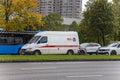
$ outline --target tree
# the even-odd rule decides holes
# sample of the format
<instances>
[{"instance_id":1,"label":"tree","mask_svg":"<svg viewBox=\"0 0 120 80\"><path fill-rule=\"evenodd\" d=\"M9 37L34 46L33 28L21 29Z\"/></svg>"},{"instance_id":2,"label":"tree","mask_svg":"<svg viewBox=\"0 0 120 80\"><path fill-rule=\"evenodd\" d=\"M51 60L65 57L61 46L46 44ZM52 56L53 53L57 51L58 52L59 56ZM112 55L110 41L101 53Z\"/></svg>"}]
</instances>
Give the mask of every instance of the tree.
<instances>
[{"instance_id":1,"label":"tree","mask_svg":"<svg viewBox=\"0 0 120 80\"><path fill-rule=\"evenodd\" d=\"M84 25L85 23L88 28L88 32L90 36L91 34L91 37L97 38L95 39L98 40L99 43L101 40L103 45L107 44L105 42L105 38L110 35L113 31L114 25L114 14L113 7L112 3L108 2L108 0L94 0L93 2L89 2L89 5L88 3L87 8L85 12L84 13L84 20L83 18Z\"/></svg>"},{"instance_id":2,"label":"tree","mask_svg":"<svg viewBox=\"0 0 120 80\"><path fill-rule=\"evenodd\" d=\"M120 40L119 36L120 38L120 0L113 0L114 6L115 18L115 23L114 36L114 40Z\"/></svg>"},{"instance_id":3,"label":"tree","mask_svg":"<svg viewBox=\"0 0 120 80\"><path fill-rule=\"evenodd\" d=\"M78 25L76 21L73 21L71 25L69 26L69 30L72 31L77 31L79 26Z\"/></svg>"},{"instance_id":4,"label":"tree","mask_svg":"<svg viewBox=\"0 0 120 80\"><path fill-rule=\"evenodd\" d=\"M21 31L28 30L37 30L41 29L42 25L43 27L43 22L41 21L42 19L40 14L38 13L31 12L28 16L27 14L23 16L25 17L23 18L24 17L20 17L18 16L17 18L17 16L13 19L8 22L7 26L9 26L11 30L17 30Z\"/></svg>"},{"instance_id":5,"label":"tree","mask_svg":"<svg viewBox=\"0 0 120 80\"><path fill-rule=\"evenodd\" d=\"M42 29L45 30L62 30L63 29L62 26L63 28L62 24L63 20L61 16L57 13L51 13L49 14L43 18L44 26Z\"/></svg>"},{"instance_id":6,"label":"tree","mask_svg":"<svg viewBox=\"0 0 120 80\"><path fill-rule=\"evenodd\" d=\"M0 10L1 8L0 13L1 11L0 16L0 20L1 18L0 23L1 23L0 25L6 30L18 30L22 31L20 30L31 29L38 29L38 26L42 26L43 22L42 24L41 18L42 20L42 15L37 13L33 12L33 8L34 10L37 4L37 0L0 0Z\"/></svg>"},{"instance_id":7,"label":"tree","mask_svg":"<svg viewBox=\"0 0 120 80\"><path fill-rule=\"evenodd\" d=\"M10 15L13 13L14 9L12 8L13 6L12 7L13 3L13 0L0 0L0 11L1 25L4 25L2 26L6 27L5 23L6 25L10 19Z\"/></svg>"},{"instance_id":8,"label":"tree","mask_svg":"<svg viewBox=\"0 0 120 80\"><path fill-rule=\"evenodd\" d=\"M89 42L89 39L87 35L87 28L82 21L79 25L78 33L79 35L80 43Z\"/></svg>"}]
</instances>

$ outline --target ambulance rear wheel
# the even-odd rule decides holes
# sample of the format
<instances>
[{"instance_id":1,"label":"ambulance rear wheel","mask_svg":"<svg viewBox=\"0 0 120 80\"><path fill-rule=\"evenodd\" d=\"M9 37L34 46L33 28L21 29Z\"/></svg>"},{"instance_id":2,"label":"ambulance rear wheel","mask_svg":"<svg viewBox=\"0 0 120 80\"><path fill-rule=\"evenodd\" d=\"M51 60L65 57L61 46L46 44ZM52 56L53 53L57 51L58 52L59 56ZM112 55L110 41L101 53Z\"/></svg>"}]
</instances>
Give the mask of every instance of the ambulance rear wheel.
<instances>
[{"instance_id":1,"label":"ambulance rear wheel","mask_svg":"<svg viewBox=\"0 0 120 80\"><path fill-rule=\"evenodd\" d=\"M67 54L70 55L72 54L73 56L74 52L73 50L69 50L68 49Z\"/></svg>"},{"instance_id":2,"label":"ambulance rear wheel","mask_svg":"<svg viewBox=\"0 0 120 80\"><path fill-rule=\"evenodd\" d=\"M38 50L37 50L32 53L35 55L41 55L41 52Z\"/></svg>"}]
</instances>

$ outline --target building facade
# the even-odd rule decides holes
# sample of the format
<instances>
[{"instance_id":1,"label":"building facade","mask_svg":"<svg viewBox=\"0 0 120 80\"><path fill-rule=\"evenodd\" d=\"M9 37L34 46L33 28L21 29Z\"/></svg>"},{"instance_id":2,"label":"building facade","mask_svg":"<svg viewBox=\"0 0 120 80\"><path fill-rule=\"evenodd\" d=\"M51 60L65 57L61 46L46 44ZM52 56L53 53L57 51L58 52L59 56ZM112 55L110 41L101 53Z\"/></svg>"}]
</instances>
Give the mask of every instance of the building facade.
<instances>
[{"instance_id":1,"label":"building facade","mask_svg":"<svg viewBox=\"0 0 120 80\"><path fill-rule=\"evenodd\" d=\"M37 11L38 12L44 15L48 15L46 14L50 13L54 12L54 6L53 8L54 2L54 0L38 0L38 4Z\"/></svg>"},{"instance_id":2,"label":"building facade","mask_svg":"<svg viewBox=\"0 0 120 80\"><path fill-rule=\"evenodd\" d=\"M82 0L38 0L38 3L37 12L42 13L40 14L46 15L50 13L54 13L52 12L58 13L64 18L81 18L82 16Z\"/></svg>"},{"instance_id":3,"label":"building facade","mask_svg":"<svg viewBox=\"0 0 120 80\"><path fill-rule=\"evenodd\" d=\"M81 17L82 7L82 0L61 0L61 15L66 18L80 18Z\"/></svg>"}]
</instances>

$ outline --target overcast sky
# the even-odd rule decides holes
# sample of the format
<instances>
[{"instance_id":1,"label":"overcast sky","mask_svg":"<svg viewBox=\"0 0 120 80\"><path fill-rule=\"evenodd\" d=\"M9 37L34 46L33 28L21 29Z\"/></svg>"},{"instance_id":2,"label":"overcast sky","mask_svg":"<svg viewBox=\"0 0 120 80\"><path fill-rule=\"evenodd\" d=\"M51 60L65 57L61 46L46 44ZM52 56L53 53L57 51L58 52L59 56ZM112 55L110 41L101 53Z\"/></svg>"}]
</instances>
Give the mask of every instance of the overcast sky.
<instances>
[{"instance_id":1,"label":"overcast sky","mask_svg":"<svg viewBox=\"0 0 120 80\"><path fill-rule=\"evenodd\" d=\"M84 6L88 0L82 0L83 2L82 7L84 11L85 7L86 6Z\"/></svg>"},{"instance_id":2,"label":"overcast sky","mask_svg":"<svg viewBox=\"0 0 120 80\"><path fill-rule=\"evenodd\" d=\"M82 0L82 10L86 9L85 8L85 6L83 5L85 5L87 1L90 1L88 0ZM113 0L109 0L107 1L111 1Z\"/></svg>"}]
</instances>

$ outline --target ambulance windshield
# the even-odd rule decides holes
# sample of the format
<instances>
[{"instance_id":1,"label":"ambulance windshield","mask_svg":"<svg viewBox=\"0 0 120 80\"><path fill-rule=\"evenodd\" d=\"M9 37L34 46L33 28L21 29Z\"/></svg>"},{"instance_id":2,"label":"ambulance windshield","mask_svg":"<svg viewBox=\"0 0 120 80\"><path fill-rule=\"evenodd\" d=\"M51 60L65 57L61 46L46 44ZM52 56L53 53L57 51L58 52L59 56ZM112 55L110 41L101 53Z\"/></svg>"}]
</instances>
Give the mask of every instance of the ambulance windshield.
<instances>
[{"instance_id":1,"label":"ambulance windshield","mask_svg":"<svg viewBox=\"0 0 120 80\"><path fill-rule=\"evenodd\" d=\"M34 43L39 40L41 36L35 36L27 43Z\"/></svg>"}]
</instances>

